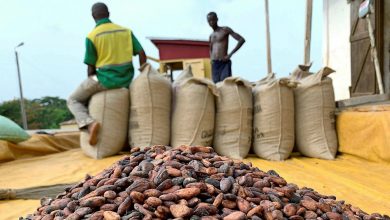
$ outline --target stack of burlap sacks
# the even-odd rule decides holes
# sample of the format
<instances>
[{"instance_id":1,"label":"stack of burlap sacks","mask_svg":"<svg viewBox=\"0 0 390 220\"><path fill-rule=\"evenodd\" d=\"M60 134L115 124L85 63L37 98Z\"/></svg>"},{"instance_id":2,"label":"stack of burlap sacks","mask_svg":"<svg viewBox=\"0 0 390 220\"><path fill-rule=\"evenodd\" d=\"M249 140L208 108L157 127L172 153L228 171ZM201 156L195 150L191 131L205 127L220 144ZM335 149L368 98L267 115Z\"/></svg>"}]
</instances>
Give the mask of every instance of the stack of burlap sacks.
<instances>
[{"instance_id":1,"label":"stack of burlap sacks","mask_svg":"<svg viewBox=\"0 0 390 220\"><path fill-rule=\"evenodd\" d=\"M169 145L176 147L183 145L198 146L212 146L219 154L228 156L235 159L241 159L246 157L252 146L254 153L260 157L269 160L283 160L289 157L295 145L300 153L306 156L327 159L334 159L337 149L337 140L334 122L335 103L332 82L328 75L333 71L328 68L324 68L315 74L310 74L307 66L299 66L289 78L276 79L275 75L271 74L253 85L244 79L237 77L230 77L216 85L208 79L195 78L192 74L191 67L185 69L173 84L165 78L148 64L141 66L141 73L132 83L129 89L120 89L105 91L93 96L89 104L90 114L102 124L97 145L93 146L88 145L88 134L84 131L81 136L81 146L87 155L97 159L116 154L126 146L143 148L154 145Z\"/></svg>"},{"instance_id":2,"label":"stack of burlap sacks","mask_svg":"<svg viewBox=\"0 0 390 220\"><path fill-rule=\"evenodd\" d=\"M326 159L334 159L337 152L337 139L335 127L335 101L332 80L327 76L334 71L326 67L315 73L308 73L309 66L300 65L292 74L289 78L276 79L274 74L270 74L265 78L257 82L253 90L254 104L254 120L253 124L254 128L253 148L255 153L260 157L270 160L284 160L289 157L295 146L299 152L305 156Z\"/></svg>"}]
</instances>

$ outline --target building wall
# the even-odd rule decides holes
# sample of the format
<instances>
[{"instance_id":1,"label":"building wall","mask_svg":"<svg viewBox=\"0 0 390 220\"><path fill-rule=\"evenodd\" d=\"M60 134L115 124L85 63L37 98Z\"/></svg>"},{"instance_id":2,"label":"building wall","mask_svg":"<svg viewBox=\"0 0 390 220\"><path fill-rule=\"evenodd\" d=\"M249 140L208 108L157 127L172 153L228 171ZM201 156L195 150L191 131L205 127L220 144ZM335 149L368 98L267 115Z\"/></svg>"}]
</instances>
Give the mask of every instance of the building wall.
<instances>
[{"instance_id":1,"label":"building wall","mask_svg":"<svg viewBox=\"0 0 390 220\"><path fill-rule=\"evenodd\" d=\"M390 92L390 66L389 68L390 62L390 13L390 1L386 0L384 2L384 48L383 53L384 51L383 58L384 56L383 68L384 74L383 72L384 77L383 78L385 90L386 92Z\"/></svg>"},{"instance_id":2,"label":"building wall","mask_svg":"<svg viewBox=\"0 0 390 220\"><path fill-rule=\"evenodd\" d=\"M350 6L346 0L323 0L323 24L324 32L323 40L324 38L323 47L323 64L337 71L331 75L334 87L336 100L341 100L350 98L349 88L351 85L351 51L349 37L350 39Z\"/></svg>"}]
</instances>

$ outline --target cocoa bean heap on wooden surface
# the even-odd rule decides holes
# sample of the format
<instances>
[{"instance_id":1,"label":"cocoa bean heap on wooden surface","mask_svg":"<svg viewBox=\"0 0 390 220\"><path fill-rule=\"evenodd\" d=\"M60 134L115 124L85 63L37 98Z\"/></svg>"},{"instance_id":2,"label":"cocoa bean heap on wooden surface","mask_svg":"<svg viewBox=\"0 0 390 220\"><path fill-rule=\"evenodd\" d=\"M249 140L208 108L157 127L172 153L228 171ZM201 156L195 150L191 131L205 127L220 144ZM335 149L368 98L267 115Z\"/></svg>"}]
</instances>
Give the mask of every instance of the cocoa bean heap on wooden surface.
<instances>
[{"instance_id":1,"label":"cocoa bean heap on wooden surface","mask_svg":"<svg viewBox=\"0 0 390 220\"><path fill-rule=\"evenodd\" d=\"M328 196L322 195L310 188L298 188L296 184L288 183L273 170L265 172L251 165L216 154L211 147L194 147L182 146L174 149L164 146L146 147L142 152L139 148L133 148L130 155L123 158L107 169L93 177L88 175L82 182L66 189L54 199L42 200L41 207L34 213L20 220L81 220L85 219L98 220L147 220L157 219L224 220L257 219L296 220L305 219L328 220L363 220L390 219L388 215L372 214L366 213L358 208L337 200L334 196Z\"/></svg>"}]
</instances>

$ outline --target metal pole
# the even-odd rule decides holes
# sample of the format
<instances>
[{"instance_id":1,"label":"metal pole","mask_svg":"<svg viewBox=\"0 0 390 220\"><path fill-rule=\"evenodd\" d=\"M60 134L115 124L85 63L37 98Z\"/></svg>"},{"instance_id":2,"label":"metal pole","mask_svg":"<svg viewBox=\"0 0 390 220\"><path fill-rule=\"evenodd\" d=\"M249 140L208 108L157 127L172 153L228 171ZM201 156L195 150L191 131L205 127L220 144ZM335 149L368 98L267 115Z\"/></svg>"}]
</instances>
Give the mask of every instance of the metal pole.
<instances>
[{"instance_id":1,"label":"metal pole","mask_svg":"<svg viewBox=\"0 0 390 220\"><path fill-rule=\"evenodd\" d=\"M15 53L17 68L18 77L19 83L20 99L21 115L23 124L23 128L26 130L28 129L27 120L24 104L24 100L22 88L22 84L21 79L20 70L18 57L18 53L15 47Z\"/></svg>"},{"instance_id":2,"label":"metal pole","mask_svg":"<svg viewBox=\"0 0 390 220\"><path fill-rule=\"evenodd\" d=\"M271 51L270 33L269 20L269 13L268 0L265 0L265 6L266 24L266 31L267 49L267 60L268 74L272 73L272 68Z\"/></svg>"},{"instance_id":3,"label":"metal pole","mask_svg":"<svg viewBox=\"0 0 390 220\"><path fill-rule=\"evenodd\" d=\"M324 3L325 4L324 7L326 12L325 13L325 27L326 31L324 36L325 40L325 48L324 50L325 52L323 64L326 66L330 65L329 64L329 0L325 0Z\"/></svg>"},{"instance_id":4,"label":"metal pole","mask_svg":"<svg viewBox=\"0 0 390 220\"><path fill-rule=\"evenodd\" d=\"M305 25L306 29L305 33L304 50L304 64L308 64L310 62L310 58L311 40L311 36L312 18L312 11L313 1L311 0L307 0L306 3L306 18Z\"/></svg>"}]
</instances>

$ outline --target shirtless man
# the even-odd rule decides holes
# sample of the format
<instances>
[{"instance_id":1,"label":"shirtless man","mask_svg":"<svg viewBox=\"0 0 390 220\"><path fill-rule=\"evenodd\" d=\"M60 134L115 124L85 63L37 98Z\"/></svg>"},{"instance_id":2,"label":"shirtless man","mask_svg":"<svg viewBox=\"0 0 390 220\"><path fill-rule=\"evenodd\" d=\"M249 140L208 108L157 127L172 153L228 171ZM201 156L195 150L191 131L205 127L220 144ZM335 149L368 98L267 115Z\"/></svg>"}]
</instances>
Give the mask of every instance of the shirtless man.
<instances>
[{"instance_id":1,"label":"shirtless man","mask_svg":"<svg viewBox=\"0 0 390 220\"><path fill-rule=\"evenodd\" d=\"M216 12L211 12L207 14L207 19L209 24L213 30L213 32L210 36L209 40L210 46L210 55L212 62L212 78L215 83L222 81L226 78L232 76L231 69L231 61L230 59L235 52L240 49L241 46L245 43L245 39L237 33L234 32L231 28L227 27L221 27L217 25L218 19ZM231 35L234 39L238 41L236 46L228 55L228 49L229 35Z\"/></svg>"}]
</instances>

